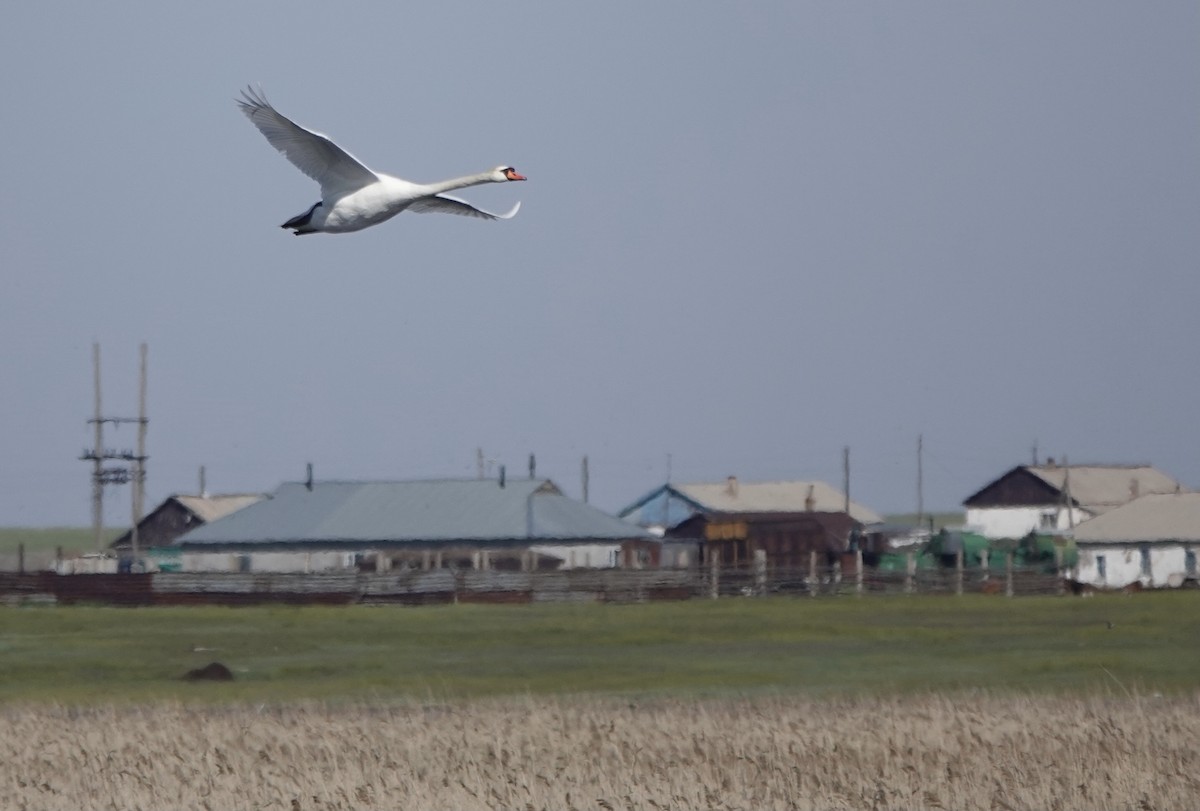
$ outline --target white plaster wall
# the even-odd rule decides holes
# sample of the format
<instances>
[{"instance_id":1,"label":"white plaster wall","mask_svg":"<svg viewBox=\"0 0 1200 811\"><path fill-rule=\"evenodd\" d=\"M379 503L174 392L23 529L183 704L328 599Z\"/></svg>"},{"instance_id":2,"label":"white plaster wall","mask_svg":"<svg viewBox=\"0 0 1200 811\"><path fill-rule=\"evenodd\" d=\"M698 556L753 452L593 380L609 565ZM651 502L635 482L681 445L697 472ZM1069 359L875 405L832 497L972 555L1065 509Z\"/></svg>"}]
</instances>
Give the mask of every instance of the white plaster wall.
<instances>
[{"instance_id":1,"label":"white plaster wall","mask_svg":"<svg viewBox=\"0 0 1200 811\"><path fill-rule=\"evenodd\" d=\"M57 563L55 569L59 575L78 574L115 574L118 570L118 560L114 557L89 557L65 559Z\"/></svg>"},{"instance_id":2,"label":"white plaster wall","mask_svg":"<svg viewBox=\"0 0 1200 811\"><path fill-rule=\"evenodd\" d=\"M1077 508L1066 509L1046 506L1026 506L1021 507L987 508L971 508L967 510L966 519L967 526L988 538L1018 538L1023 537L1033 530L1044 532L1062 531L1071 528L1072 515L1075 526L1089 518L1090 514ZM1043 515L1053 515L1053 524L1049 527L1042 525Z\"/></svg>"},{"instance_id":3,"label":"white plaster wall","mask_svg":"<svg viewBox=\"0 0 1200 811\"><path fill-rule=\"evenodd\" d=\"M1085 544L1079 546L1075 578L1077 582L1104 588L1122 588L1136 582L1147 587L1165 587L1180 583L1187 577L1196 577L1195 572L1189 575L1186 570L1186 551L1189 545L1150 545L1150 577L1143 576L1141 564L1141 546L1136 543L1121 544ZM1105 578L1100 577L1098 560L1099 555L1105 558ZM1200 544L1191 546L1200 554Z\"/></svg>"},{"instance_id":4,"label":"white plaster wall","mask_svg":"<svg viewBox=\"0 0 1200 811\"><path fill-rule=\"evenodd\" d=\"M541 545L531 546L531 551L560 558L563 562L559 569L580 568L611 568L618 565L620 550L620 544L598 544L580 545Z\"/></svg>"},{"instance_id":5,"label":"white plaster wall","mask_svg":"<svg viewBox=\"0 0 1200 811\"><path fill-rule=\"evenodd\" d=\"M250 552L250 572L284 572L301 573L331 571L342 571L353 567L353 553L337 551L315 551L311 552ZM186 572L240 572L242 553L217 552L184 552L182 556L181 569Z\"/></svg>"}]
</instances>

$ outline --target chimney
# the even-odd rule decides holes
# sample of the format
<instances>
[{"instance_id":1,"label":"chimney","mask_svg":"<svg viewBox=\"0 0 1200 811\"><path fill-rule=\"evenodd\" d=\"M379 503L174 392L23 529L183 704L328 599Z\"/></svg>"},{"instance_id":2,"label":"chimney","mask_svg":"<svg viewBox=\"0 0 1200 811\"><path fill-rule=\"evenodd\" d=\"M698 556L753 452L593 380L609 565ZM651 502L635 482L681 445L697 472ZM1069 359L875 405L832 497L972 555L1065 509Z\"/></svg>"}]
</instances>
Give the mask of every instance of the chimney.
<instances>
[{"instance_id":1,"label":"chimney","mask_svg":"<svg viewBox=\"0 0 1200 811\"><path fill-rule=\"evenodd\" d=\"M506 469L505 465L499 465L499 477L498 481L500 488L504 488L506 483Z\"/></svg>"},{"instance_id":2,"label":"chimney","mask_svg":"<svg viewBox=\"0 0 1200 811\"><path fill-rule=\"evenodd\" d=\"M1053 470L1056 466L1056 461L1054 457L1047 457L1046 463L1046 467Z\"/></svg>"},{"instance_id":3,"label":"chimney","mask_svg":"<svg viewBox=\"0 0 1200 811\"><path fill-rule=\"evenodd\" d=\"M207 498L208 494L206 486L206 475L205 466L201 465L199 469L199 494L201 498Z\"/></svg>"},{"instance_id":4,"label":"chimney","mask_svg":"<svg viewBox=\"0 0 1200 811\"><path fill-rule=\"evenodd\" d=\"M529 473L529 477L531 480L536 478L536 461L534 453L530 453L529 458L528 467Z\"/></svg>"},{"instance_id":5,"label":"chimney","mask_svg":"<svg viewBox=\"0 0 1200 811\"><path fill-rule=\"evenodd\" d=\"M729 496L734 498L738 498L738 478L732 475L727 477L726 491Z\"/></svg>"},{"instance_id":6,"label":"chimney","mask_svg":"<svg viewBox=\"0 0 1200 811\"><path fill-rule=\"evenodd\" d=\"M307 476L305 484L307 490L311 492L313 489L313 465L310 461L307 465Z\"/></svg>"},{"instance_id":7,"label":"chimney","mask_svg":"<svg viewBox=\"0 0 1200 811\"><path fill-rule=\"evenodd\" d=\"M810 483L805 500L805 512L813 512L815 508L815 497L814 492L815 486Z\"/></svg>"}]
</instances>

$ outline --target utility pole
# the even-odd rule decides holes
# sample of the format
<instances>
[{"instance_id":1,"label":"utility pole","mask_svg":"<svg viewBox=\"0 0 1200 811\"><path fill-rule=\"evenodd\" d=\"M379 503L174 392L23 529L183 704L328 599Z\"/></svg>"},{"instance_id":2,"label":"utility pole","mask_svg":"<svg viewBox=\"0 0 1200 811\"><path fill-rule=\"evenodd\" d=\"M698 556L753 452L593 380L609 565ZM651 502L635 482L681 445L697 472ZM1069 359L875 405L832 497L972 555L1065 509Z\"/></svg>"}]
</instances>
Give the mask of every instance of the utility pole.
<instances>
[{"instance_id":1,"label":"utility pole","mask_svg":"<svg viewBox=\"0 0 1200 811\"><path fill-rule=\"evenodd\" d=\"M139 417L104 417L102 410L100 360L100 345L93 343L94 385L94 417L87 421L94 427L94 441L92 449L85 449L79 459L92 462L92 507L94 540L97 552L103 552L103 494L105 486L132 483L132 514L134 523L131 533L132 549L135 561L139 553L137 527L142 515L145 471L145 429L148 421L145 415L146 383L146 343L141 344L140 404ZM139 425L137 450L115 450L104 447L103 428L105 423L119 424L132 423ZM107 460L120 460L130 463L128 467L103 467Z\"/></svg>"},{"instance_id":2,"label":"utility pole","mask_svg":"<svg viewBox=\"0 0 1200 811\"><path fill-rule=\"evenodd\" d=\"M1073 530L1075 526L1070 485L1070 465L1066 454L1063 455L1064 478L1064 484L1063 493L1067 511L1069 528Z\"/></svg>"},{"instance_id":3,"label":"utility pole","mask_svg":"<svg viewBox=\"0 0 1200 811\"><path fill-rule=\"evenodd\" d=\"M140 557L139 542L139 526L144 511L145 445L147 421L146 415L147 369L147 344L143 342L140 346L139 401L139 415L137 419L137 454L131 465L132 471L132 514L131 549L133 560L137 561Z\"/></svg>"},{"instance_id":4,"label":"utility pole","mask_svg":"<svg viewBox=\"0 0 1200 811\"><path fill-rule=\"evenodd\" d=\"M582 487L582 497L583 503L587 504L589 500L589 469L588 456L585 454L582 459L581 469Z\"/></svg>"},{"instance_id":5,"label":"utility pole","mask_svg":"<svg viewBox=\"0 0 1200 811\"><path fill-rule=\"evenodd\" d=\"M848 516L850 512L850 448L848 445L843 447L843 467L844 501L844 511Z\"/></svg>"},{"instance_id":6,"label":"utility pole","mask_svg":"<svg viewBox=\"0 0 1200 811\"><path fill-rule=\"evenodd\" d=\"M917 443L917 523L918 529L923 523L924 516L923 507L923 435L919 433Z\"/></svg>"},{"instance_id":7,"label":"utility pole","mask_svg":"<svg viewBox=\"0 0 1200 811\"><path fill-rule=\"evenodd\" d=\"M476 455L477 475L477 479L481 480L484 479L485 471L485 464L484 453L482 447L477 447Z\"/></svg>"},{"instance_id":8,"label":"utility pole","mask_svg":"<svg viewBox=\"0 0 1200 811\"><path fill-rule=\"evenodd\" d=\"M92 490L92 521L94 541L97 553L101 552L103 529L103 433L101 383L101 352L99 342L93 344L94 396L94 418L92 422L94 428Z\"/></svg>"}]
</instances>

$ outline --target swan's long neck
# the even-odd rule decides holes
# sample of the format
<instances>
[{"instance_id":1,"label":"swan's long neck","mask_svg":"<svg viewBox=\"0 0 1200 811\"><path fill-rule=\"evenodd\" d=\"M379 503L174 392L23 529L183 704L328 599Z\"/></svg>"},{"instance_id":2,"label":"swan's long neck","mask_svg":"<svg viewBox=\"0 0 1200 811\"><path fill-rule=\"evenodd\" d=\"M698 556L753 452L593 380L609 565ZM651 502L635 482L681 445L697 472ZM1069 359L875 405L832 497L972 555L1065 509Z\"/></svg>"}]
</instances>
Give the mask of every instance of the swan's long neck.
<instances>
[{"instance_id":1,"label":"swan's long neck","mask_svg":"<svg viewBox=\"0 0 1200 811\"><path fill-rule=\"evenodd\" d=\"M442 193L489 182L492 180L492 172L488 171L423 185L430 195Z\"/></svg>"}]
</instances>

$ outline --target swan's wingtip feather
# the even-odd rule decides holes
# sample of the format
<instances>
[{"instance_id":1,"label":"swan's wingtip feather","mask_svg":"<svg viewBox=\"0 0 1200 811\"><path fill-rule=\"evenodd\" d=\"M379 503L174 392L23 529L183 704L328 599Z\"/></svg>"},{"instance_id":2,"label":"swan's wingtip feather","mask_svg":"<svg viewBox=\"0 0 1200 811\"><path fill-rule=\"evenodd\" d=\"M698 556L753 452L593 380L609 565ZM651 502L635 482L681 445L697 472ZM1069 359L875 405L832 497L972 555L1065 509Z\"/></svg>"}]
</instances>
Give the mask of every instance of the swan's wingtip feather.
<instances>
[{"instance_id":1,"label":"swan's wingtip feather","mask_svg":"<svg viewBox=\"0 0 1200 811\"><path fill-rule=\"evenodd\" d=\"M521 203L519 200L509 211L503 214L496 215L498 219L503 219L505 220L513 218L517 213L521 207Z\"/></svg>"}]
</instances>

